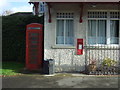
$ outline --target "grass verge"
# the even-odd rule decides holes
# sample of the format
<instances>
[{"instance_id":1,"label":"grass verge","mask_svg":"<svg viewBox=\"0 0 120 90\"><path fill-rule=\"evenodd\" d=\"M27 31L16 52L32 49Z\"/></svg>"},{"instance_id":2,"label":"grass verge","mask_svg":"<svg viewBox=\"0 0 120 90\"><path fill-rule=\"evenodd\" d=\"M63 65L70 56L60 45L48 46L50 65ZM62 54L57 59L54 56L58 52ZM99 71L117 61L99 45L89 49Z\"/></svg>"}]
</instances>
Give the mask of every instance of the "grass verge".
<instances>
[{"instance_id":1,"label":"grass verge","mask_svg":"<svg viewBox=\"0 0 120 90\"><path fill-rule=\"evenodd\" d=\"M20 71L20 70L24 68L24 63L14 62L2 62L2 69L0 69L0 75L2 75L3 76L4 75L6 76L9 75L7 76L12 75L16 75L21 74Z\"/></svg>"}]
</instances>

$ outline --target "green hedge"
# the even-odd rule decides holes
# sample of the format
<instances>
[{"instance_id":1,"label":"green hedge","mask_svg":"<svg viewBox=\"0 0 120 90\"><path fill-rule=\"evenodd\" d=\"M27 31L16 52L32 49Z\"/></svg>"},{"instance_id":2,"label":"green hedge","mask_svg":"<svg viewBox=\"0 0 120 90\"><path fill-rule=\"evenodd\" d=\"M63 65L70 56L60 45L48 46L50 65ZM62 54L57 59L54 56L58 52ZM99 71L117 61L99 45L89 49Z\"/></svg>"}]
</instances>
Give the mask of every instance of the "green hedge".
<instances>
[{"instance_id":1,"label":"green hedge","mask_svg":"<svg viewBox=\"0 0 120 90\"><path fill-rule=\"evenodd\" d=\"M31 16L3 16L2 19L2 60L5 61L25 61L25 38L26 32L25 34L26 29L26 25L32 23L38 23L42 24L44 23L44 19L43 15L42 17L35 16L29 15Z\"/></svg>"}]
</instances>

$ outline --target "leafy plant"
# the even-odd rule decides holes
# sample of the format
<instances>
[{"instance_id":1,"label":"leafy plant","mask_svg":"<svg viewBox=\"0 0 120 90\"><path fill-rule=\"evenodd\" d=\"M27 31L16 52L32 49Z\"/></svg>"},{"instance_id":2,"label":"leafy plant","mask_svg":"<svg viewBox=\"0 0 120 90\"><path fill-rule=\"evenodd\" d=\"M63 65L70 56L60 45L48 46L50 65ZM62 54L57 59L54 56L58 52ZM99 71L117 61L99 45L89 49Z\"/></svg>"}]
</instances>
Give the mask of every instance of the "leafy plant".
<instances>
[{"instance_id":1,"label":"leafy plant","mask_svg":"<svg viewBox=\"0 0 120 90\"><path fill-rule=\"evenodd\" d=\"M97 65L96 66L97 62L96 59L90 59L90 63L88 67L89 72L92 71L96 71Z\"/></svg>"},{"instance_id":2,"label":"leafy plant","mask_svg":"<svg viewBox=\"0 0 120 90\"><path fill-rule=\"evenodd\" d=\"M102 64L102 66L109 66L107 67L115 66L117 62L116 61L109 58L104 58Z\"/></svg>"}]
</instances>

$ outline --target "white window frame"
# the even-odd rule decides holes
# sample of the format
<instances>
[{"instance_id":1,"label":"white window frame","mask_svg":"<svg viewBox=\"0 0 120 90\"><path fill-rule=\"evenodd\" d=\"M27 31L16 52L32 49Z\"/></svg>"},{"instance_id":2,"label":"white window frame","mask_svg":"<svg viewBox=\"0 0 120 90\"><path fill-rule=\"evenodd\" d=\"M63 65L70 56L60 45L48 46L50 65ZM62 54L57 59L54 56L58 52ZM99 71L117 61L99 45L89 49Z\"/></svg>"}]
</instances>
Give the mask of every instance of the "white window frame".
<instances>
[{"instance_id":1,"label":"white window frame","mask_svg":"<svg viewBox=\"0 0 120 90\"><path fill-rule=\"evenodd\" d=\"M57 18L57 14L56 17L56 23L55 27L56 25L55 29L56 27L55 38L55 45L58 46L74 46L74 41L73 41L73 45L71 44L65 44L65 34L66 28L65 30L66 26L66 20L73 20L73 38L74 40L74 13L72 12L61 12L64 13L73 13L73 18ZM57 31L57 20L64 20L64 44L57 44L57 39L56 41L57 33L56 35Z\"/></svg>"},{"instance_id":2,"label":"white window frame","mask_svg":"<svg viewBox=\"0 0 120 90\"><path fill-rule=\"evenodd\" d=\"M86 44L88 44L88 29L89 31L88 26L88 21L91 20L106 20L106 44L91 44L89 45L95 46L102 45L100 46L105 45L113 45L111 46L115 45L114 46L118 45L116 46L120 45L120 43L119 41L118 44L110 44L110 21L113 20L119 20L119 33L118 31L119 35L119 38L118 36L120 42L120 40L120 18L110 18L110 12L119 12L119 10L88 10L89 13L90 11L94 12L92 11L96 12L100 11L98 12L106 11L107 13L107 18L88 18L88 12L87 15L87 32L86 36L87 34L86 38L87 42Z\"/></svg>"}]
</instances>

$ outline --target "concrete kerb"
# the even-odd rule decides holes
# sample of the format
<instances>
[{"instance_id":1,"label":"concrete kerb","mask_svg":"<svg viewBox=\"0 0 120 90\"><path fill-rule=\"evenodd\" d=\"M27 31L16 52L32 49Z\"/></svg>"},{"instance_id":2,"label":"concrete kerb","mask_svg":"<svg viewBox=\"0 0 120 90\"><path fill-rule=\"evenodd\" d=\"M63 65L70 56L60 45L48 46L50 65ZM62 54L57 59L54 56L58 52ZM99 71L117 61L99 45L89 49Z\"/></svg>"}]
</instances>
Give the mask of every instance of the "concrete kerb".
<instances>
[{"instance_id":1,"label":"concrete kerb","mask_svg":"<svg viewBox=\"0 0 120 90\"><path fill-rule=\"evenodd\" d=\"M82 74L70 73L54 73L56 74L45 75L41 75L47 77L52 77L56 76L61 77L120 77L120 75L90 75Z\"/></svg>"}]
</instances>

